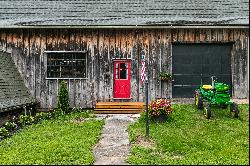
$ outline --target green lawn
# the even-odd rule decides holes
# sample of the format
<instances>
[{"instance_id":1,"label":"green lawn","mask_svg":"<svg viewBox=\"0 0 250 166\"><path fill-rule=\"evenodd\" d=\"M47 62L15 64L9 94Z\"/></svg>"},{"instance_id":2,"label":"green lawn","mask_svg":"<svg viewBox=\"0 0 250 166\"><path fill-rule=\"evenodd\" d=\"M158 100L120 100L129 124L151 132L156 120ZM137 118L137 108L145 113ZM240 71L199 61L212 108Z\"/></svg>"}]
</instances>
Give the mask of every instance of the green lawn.
<instances>
[{"instance_id":1,"label":"green lawn","mask_svg":"<svg viewBox=\"0 0 250 166\"><path fill-rule=\"evenodd\" d=\"M38 164L43 165L47 164L60 165L75 164L73 165L93 164L94 160L94 157L92 153L93 146L96 144L99 138L104 121L88 120L90 121L80 121L76 122L72 119L79 119L79 117L87 117L88 115L83 112L73 113L64 117L60 119L49 120L45 120L37 124L34 124L23 129L18 132L11 137L4 140L0 142L0 165L19 164Z\"/></svg>"},{"instance_id":2,"label":"green lawn","mask_svg":"<svg viewBox=\"0 0 250 166\"><path fill-rule=\"evenodd\" d=\"M145 137L145 116L141 116L140 120L129 127L129 136L132 143L131 153L128 159L128 162L133 165L146 164L157 165L164 164L169 165L167 164L202 165L207 165L211 164L216 165L230 165L234 164L241 165L249 165L249 105L238 105L241 112L240 119L231 118L229 115L229 109L224 110L222 109L212 109L212 116L210 120L205 119L202 112L197 110L193 105L172 105L173 109L173 113L166 123L157 123L151 122L149 123L150 133L150 141L143 141Z\"/></svg>"}]
</instances>

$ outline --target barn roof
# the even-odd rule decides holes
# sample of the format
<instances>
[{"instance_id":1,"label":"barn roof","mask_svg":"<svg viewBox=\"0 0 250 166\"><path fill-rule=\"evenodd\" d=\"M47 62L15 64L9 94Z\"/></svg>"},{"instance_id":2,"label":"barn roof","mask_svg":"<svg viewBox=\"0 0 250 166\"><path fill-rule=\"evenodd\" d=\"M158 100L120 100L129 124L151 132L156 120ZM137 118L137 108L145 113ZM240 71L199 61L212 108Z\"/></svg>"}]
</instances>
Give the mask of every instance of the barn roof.
<instances>
[{"instance_id":1,"label":"barn roof","mask_svg":"<svg viewBox=\"0 0 250 166\"><path fill-rule=\"evenodd\" d=\"M5 53L0 51L0 113L3 112L20 107L22 107L26 105L37 103L36 99L32 97L28 90L25 86L21 77L10 55L10 54Z\"/></svg>"},{"instance_id":2,"label":"barn roof","mask_svg":"<svg viewBox=\"0 0 250 166\"><path fill-rule=\"evenodd\" d=\"M9 26L61 26L69 25L76 26L80 26L84 25L93 26L131 26L138 25L142 26L149 25L249 25L249 0L20 0L0 0L0 27Z\"/></svg>"}]
</instances>

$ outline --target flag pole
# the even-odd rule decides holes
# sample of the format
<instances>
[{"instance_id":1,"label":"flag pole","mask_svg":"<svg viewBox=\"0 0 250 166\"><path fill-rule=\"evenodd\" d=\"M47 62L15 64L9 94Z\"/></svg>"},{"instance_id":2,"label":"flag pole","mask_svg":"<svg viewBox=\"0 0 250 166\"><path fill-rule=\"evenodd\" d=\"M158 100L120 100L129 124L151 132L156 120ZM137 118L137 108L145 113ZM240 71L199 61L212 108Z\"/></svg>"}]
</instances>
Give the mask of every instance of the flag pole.
<instances>
[{"instance_id":1,"label":"flag pole","mask_svg":"<svg viewBox=\"0 0 250 166\"><path fill-rule=\"evenodd\" d=\"M148 68L147 70L148 63L146 63L146 61L144 51L141 54L141 64L142 62L141 77L142 85L145 85L145 90L146 106L146 139L150 138L149 137L149 131L148 116Z\"/></svg>"},{"instance_id":2,"label":"flag pole","mask_svg":"<svg viewBox=\"0 0 250 166\"><path fill-rule=\"evenodd\" d=\"M145 83L145 88L146 102L146 137L148 140L149 136L149 131L148 116L148 78L146 74Z\"/></svg>"}]
</instances>

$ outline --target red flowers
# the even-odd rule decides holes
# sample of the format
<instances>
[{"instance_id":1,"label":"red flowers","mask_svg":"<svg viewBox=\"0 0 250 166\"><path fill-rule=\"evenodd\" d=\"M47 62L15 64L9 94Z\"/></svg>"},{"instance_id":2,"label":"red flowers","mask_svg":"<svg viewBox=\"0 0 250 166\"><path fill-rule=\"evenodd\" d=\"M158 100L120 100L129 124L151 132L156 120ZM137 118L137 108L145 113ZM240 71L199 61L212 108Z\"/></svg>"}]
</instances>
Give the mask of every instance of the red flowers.
<instances>
[{"instance_id":1,"label":"red flowers","mask_svg":"<svg viewBox=\"0 0 250 166\"><path fill-rule=\"evenodd\" d=\"M171 104L171 100L169 99L157 99L155 100L150 102L149 105L149 114L152 116L167 115L169 115L172 111Z\"/></svg>"}]
</instances>

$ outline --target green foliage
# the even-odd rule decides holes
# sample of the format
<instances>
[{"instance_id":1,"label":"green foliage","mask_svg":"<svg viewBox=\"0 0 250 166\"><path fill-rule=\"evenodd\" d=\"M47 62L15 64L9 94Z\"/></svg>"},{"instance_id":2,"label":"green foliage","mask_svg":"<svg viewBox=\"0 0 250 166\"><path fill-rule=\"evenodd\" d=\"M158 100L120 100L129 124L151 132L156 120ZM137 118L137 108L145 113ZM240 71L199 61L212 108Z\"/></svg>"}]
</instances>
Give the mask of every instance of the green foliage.
<instances>
[{"instance_id":1,"label":"green foliage","mask_svg":"<svg viewBox=\"0 0 250 166\"><path fill-rule=\"evenodd\" d=\"M58 96L58 101L57 110L60 112L56 112L60 114L61 111L64 111L62 112L68 113L69 111L69 98L67 86L65 82L66 81L61 81L60 86L60 88Z\"/></svg>"},{"instance_id":2,"label":"green foliage","mask_svg":"<svg viewBox=\"0 0 250 166\"><path fill-rule=\"evenodd\" d=\"M161 80L170 80L172 77L173 76L169 73L165 71L162 71L162 73L161 71L159 75L160 79Z\"/></svg>"},{"instance_id":3,"label":"green foliage","mask_svg":"<svg viewBox=\"0 0 250 166\"><path fill-rule=\"evenodd\" d=\"M48 120L49 119L53 118L53 112L48 112L47 115Z\"/></svg>"},{"instance_id":4,"label":"green foliage","mask_svg":"<svg viewBox=\"0 0 250 166\"><path fill-rule=\"evenodd\" d=\"M19 124L20 122L21 126L29 125L33 123L34 119L32 116L28 115L20 115L19 120Z\"/></svg>"},{"instance_id":5,"label":"green foliage","mask_svg":"<svg viewBox=\"0 0 250 166\"><path fill-rule=\"evenodd\" d=\"M89 109L84 109L80 107L74 107L72 110L72 112L77 113L75 112L79 113L84 117L85 117L91 118L92 116L92 118L96 116L93 114L93 110Z\"/></svg>"},{"instance_id":6,"label":"green foliage","mask_svg":"<svg viewBox=\"0 0 250 166\"><path fill-rule=\"evenodd\" d=\"M169 119L167 119L167 123L149 123L150 134L150 140L155 141L155 146L151 147L144 144L139 144L138 138L141 136L145 136L145 120L144 116L135 123L129 126L129 138L132 142L131 154L128 159L128 162L132 165L149 165L147 164L156 165L249 165L249 105L239 105L239 109L241 110L241 118L239 119L230 117L229 109L213 108L212 113L213 118L209 120L205 119L202 111L198 110L192 105L181 105L173 104L172 106L173 112Z\"/></svg>"},{"instance_id":7,"label":"green foliage","mask_svg":"<svg viewBox=\"0 0 250 166\"><path fill-rule=\"evenodd\" d=\"M55 119L45 120L38 123L25 128L11 137L0 142L0 165L89 165L93 164L94 160L93 152L93 148L99 139L104 122L103 120L99 121L95 120L88 121L76 122L75 119L83 116L91 116L84 113L77 112L65 115L63 119Z\"/></svg>"},{"instance_id":8,"label":"green foliage","mask_svg":"<svg viewBox=\"0 0 250 166\"><path fill-rule=\"evenodd\" d=\"M58 118L63 116L64 115L64 111L61 109L58 108L56 109L52 112L51 113L52 118Z\"/></svg>"},{"instance_id":9,"label":"green foliage","mask_svg":"<svg viewBox=\"0 0 250 166\"><path fill-rule=\"evenodd\" d=\"M14 122L6 122L4 125L5 128L9 131L13 130L17 128L17 124Z\"/></svg>"},{"instance_id":10,"label":"green foliage","mask_svg":"<svg viewBox=\"0 0 250 166\"><path fill-rule=\"evenodd\" d=\"M85 111L80 107L73 107L72 112L80 112Z\"/></svg>"},{"instance_id":11,"label":"green foliage","mask_svg":"<svg viewBox=\"0 0 250 166\"><path fill-rule=\"evenodd\" d=\"M36 123L42 120L49 119L48 113L42 112L38 113L37 112L34 118L34 122L36 122Z\"/></svg>"},{"instance_id":12,"label":"green foliage","mask_svg":"<svg viewBox=\"0 0 250 166\"><path fill-rule=\"evenodd\" d=\"M0 130L0 139L6 138L9 134L8 135L8 131L5 127L1 127Z\"/></svg>"}]
</instances>

